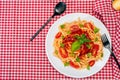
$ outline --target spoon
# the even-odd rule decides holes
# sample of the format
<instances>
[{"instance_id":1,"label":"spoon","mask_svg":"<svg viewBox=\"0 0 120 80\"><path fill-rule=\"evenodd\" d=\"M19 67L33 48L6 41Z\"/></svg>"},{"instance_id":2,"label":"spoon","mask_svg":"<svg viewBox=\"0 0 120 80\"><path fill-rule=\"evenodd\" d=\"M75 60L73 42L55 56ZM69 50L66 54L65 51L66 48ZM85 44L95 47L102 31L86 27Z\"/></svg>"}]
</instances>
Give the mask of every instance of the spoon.
<instances>
[{"instance_id":1,"label":"spoon","mask_svg":"<svg viewBox=\"0 0 120 80\"><path fill-rule=\"evenodd\" d=\"M66 10L66 4L64 2L60 2L55 6L54 11L54 13L47 21L35 34L31 37L30 41L34 41L32 40L38 35L41 30L42 32L42 29L44 29L46 25L50 22L52 18L55 18L53 17L61 14Z\"/></svg>"}]
</instances>

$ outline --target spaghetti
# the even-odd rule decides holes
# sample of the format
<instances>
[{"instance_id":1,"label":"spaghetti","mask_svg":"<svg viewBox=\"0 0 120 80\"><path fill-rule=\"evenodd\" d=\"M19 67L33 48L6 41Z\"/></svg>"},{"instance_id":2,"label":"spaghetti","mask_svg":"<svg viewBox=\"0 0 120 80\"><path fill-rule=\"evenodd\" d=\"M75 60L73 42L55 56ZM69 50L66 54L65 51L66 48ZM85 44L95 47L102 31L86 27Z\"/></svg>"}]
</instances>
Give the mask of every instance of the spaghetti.
<instances>
[{"instance_id":1,"label":"spaghetti","mask_svg":"<svg viewBox=\"0 0 120 80\"><path fill-rule=\"evenodd\" d=\"M103 47L102 42L100 37L99 28L96 27L93 22L89 22L85 20L82 20L78 19L78 20L68 23L67 22L59 26L59 31L56 35L54 40L54 44L53 45L55 50L54 51L54 55L61 59L61 60L64 64L64 66L70 66L77 69L82 69L86 68L89 69L94 65L96 61L102 58L103 54Z\"/></svg>"}]
</instances>

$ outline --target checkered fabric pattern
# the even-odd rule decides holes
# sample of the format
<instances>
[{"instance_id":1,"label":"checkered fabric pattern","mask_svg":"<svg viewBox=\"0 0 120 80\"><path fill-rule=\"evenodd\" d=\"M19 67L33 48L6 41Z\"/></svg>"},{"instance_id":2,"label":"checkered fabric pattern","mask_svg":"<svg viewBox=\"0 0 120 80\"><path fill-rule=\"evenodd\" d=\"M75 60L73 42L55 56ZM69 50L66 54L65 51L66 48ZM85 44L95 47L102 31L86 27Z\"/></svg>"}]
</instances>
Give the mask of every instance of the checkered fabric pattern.
<instances>
[{"instance_id":1,"label":"checkered fabric pattern","mask_svg":"<svg viewBox=\"0 0 120 80\"><path fill-rule=\"evenodd\" d=\"M113 51L116 56L116 59L117 57L119 64L120 62L120 11L116 11L113 9L111 3L112 5L112 1L110 0L96 0L95 4L97 5L95 5L93 10L96 16L97 17L101 19L102 21L106 26L110 33L112 39ZM113 78L118 80L119 78L120 80L120 71L117 65L116 64L116 63L113 58L112 60L113 70L114 68L113 73ZM112 58L112 56L110 57Z\"/></svg>"},{"instance_id":2,"label":"checkered fabric pattern","mask_svg":"<svg viewBox=\"0 0 120 80\"><path fill-rule=\"evenodd\" d=\"M61 74L53 68L49 61L48 60L45 50L45 40L48 30L53 23L60 17L69 13L73 13L77 12L88 13L92 15L94 15L98 14L99 18L107 25L107 22L103 21L106 20L99 17L102 16L100 12L95 13L94 8L93 6L99 4L94 4L98 1L92 0L62 0L64 2L67 4L67 9L64 14L61 15L56 17L46 26L44 30L42 30L38 36L31 43L30 40L31 36L42 26L53 13L53 9L56 4L61 0L26 0L9 0L11 1L4 0L0 1L0 80L26 80L30 79L41 80L79 80L79 79L71 78ZM80 80L113 80L120 79L112 72L115 72L112 66L115 65L116 67L115 69L117 70L117 66L113 63L114 59L110 58L105 66L106 67L103 67L101 71L100 71L94 75L86 78L80 79ZM118 31L120 30L116 24L112 21L110 25L112 24L112 26L107 26L108 30L109 30L112 37L112 42L114 42L114 44L119 43L120 43L120 38L119 34L120 34ZM119 48L116 50L115 48L116 55L120 52L119 45L115 45ZM103 18L109 18L105 14ZM119 16L119 13L114 16ZM120 59L119 55L117 58L119 58ZM112 17L111 15L108 16ZM114 27L117 26L117 28ZM111 4L106 4L109 5ZM120 19L120 18L116 18L119 19Z\"/></svg>"}]
</instances>

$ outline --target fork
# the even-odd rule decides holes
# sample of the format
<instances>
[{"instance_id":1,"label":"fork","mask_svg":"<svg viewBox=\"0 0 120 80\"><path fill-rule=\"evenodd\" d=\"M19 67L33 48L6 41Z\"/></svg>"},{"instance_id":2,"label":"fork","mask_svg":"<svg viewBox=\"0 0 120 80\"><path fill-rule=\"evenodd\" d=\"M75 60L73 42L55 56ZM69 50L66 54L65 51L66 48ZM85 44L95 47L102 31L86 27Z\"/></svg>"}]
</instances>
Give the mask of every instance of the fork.
<instances>
[{"instance_id":1,"label":"fork","mask_svg":"<svg viewBox=\"0 0 120 80\"><path fill-rule=\"evenodd\" d=\"M118 67L120 71L120 65L115 55L111 49L110 48L110 43L106 35L107 34L103 34L101 37L102 42L105 48L106 48L110 51L112 56L113 56L115 61L118 66Z\"/></svg>"}]
</instances>

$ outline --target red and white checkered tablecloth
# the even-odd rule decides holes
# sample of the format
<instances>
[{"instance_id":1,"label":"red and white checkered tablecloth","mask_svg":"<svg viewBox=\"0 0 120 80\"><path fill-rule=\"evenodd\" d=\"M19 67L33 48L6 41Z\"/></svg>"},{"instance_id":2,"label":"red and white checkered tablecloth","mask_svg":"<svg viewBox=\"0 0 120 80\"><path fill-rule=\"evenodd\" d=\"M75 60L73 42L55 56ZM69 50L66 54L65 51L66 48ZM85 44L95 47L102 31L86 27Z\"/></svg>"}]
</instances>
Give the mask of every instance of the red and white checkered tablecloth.
<instances>
[{"instance_id":1,"label":"red and white checkered tablecloth","mask_svg":"<svg viewBox=\"0 0 120 80\"><path fill-rule=\"evenodd\" d=\"M115 11L112 7L112 1L110 0L96 0L95 3L93 10L93 12L97 18L98 16L99 20L100 18L101 20L106 26L110 33L112 41L113 51L116 56L116 59L117 57L119 64L120 62L120 11ZM119 70L117 65L116 64L115 60L113 58L112 60L113 75L113 79L118 80L120 79L120 70ZM114 57L110 57L112 58Z\"/></svg>"},{"instance_id":2,"label":"red and white checkered tablecloth","mask_svg":"<svg viewBox=\"0 0 120 80\"><path fill-rule=\"evenodd\" d=\"M113 48L115 46L114 52L115 50L118 59L120 60L120 48L118 45L114 45L120 43L120 26L116 25L120 23L114 23L114 19L109 23L106 22L105 18L111 17L111 15L107 16L105 15L98 15L99 13L97 9L96 6L94 6L97 1L93 0L61 0L67 4L67 9L64 14L61 15L54 18L46 27L31 43L30 40L31 36L42 26L53 13L53 9L55 5L60 1L58 0L9 0L11 1L4 0L0 0L0 80L26 80L30 79L41 80L78 80L80 79L71 78L63 75L54 69L48 60L45 50L45 40L48 30L53 23L60 17L69 13L81 12L86 13L97 16L99 18L105 23L111 35L113 44ZM101 71L100 71L94 75L80 80L116 80L120 79L120 75L116 65L113 58L110 57L110 58L106 65L102 69ZM114 16L118 16L118 20L120 19L119 16L120 16L117 12ZM108 3L111 0L107 0ZM104 14L102 13L100 13L100 14ZM116 69L116 71L113 70Z\"/></svg>"}]
</instances>

